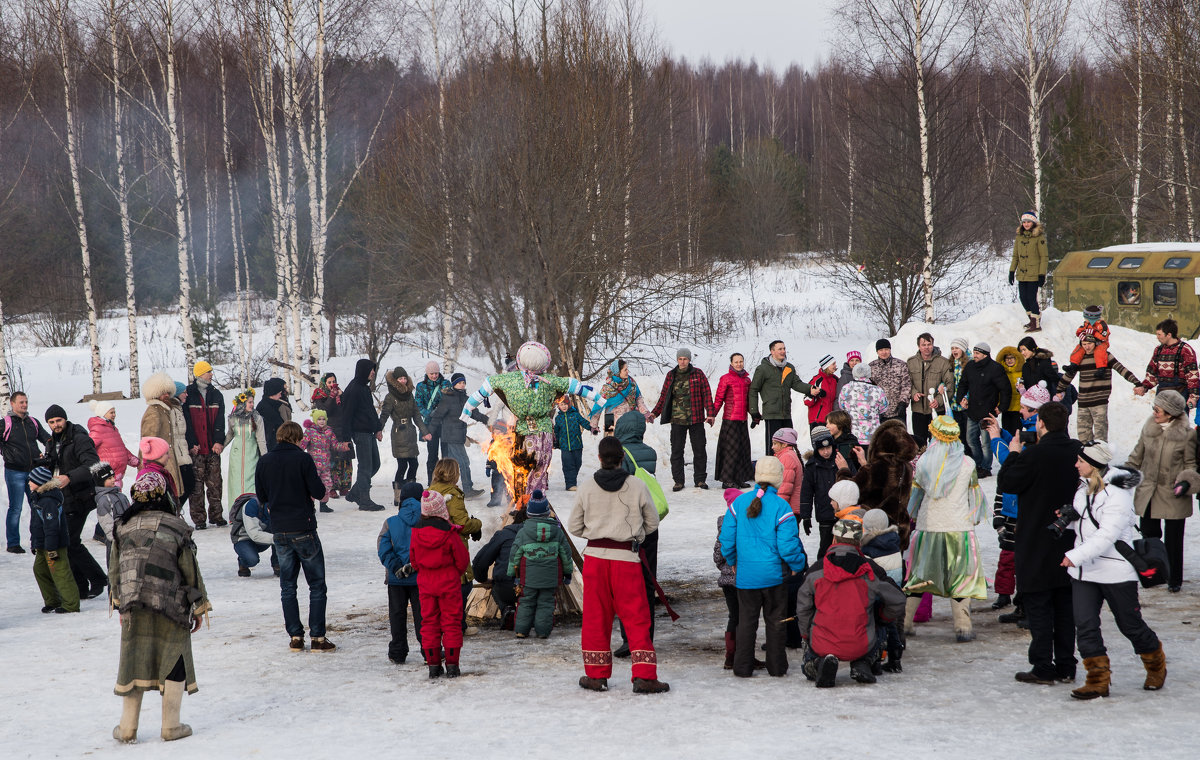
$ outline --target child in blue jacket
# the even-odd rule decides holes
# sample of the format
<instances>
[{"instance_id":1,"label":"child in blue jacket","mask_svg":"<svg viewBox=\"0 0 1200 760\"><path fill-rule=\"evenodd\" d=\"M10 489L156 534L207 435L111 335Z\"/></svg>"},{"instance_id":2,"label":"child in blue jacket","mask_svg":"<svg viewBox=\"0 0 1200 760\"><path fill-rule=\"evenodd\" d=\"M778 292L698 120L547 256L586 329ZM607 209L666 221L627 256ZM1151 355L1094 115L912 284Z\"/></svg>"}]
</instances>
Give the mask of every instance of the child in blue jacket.
<instances>
[{"instance_id":1,"label":"child in blue jacket","mask_svg":"<svg viewBox=\"0 0 1200 760\"><path fill-rule=\"evenodd\" d=\"M774 456L765 456L756 461L755 486L729 506L720 531L721 550L729 566L735 567L739 617L735 639L734 675L747 678L753 675L756 634L760 615L766 619L766 662L769 675L778 677L786 674L788 665L785 648L788 576L805 572L807 561L795 516L788 502L778 496L777 490L783 479L783 464ZM785 566L791 570L785 576Z\"/></svg>"},{"instance_id":2,"label":"child in blue jacket","mask_svg":"<svg viewBox=\"0 0 1200 760\"><path fill-rule=\"evenodd\" d=\"M410 563L410 542L412 528L420 521L420 498L424 489L421 484L409 481L401 485L398 496L398 513L385 521L377 540L377 554L386 571L391 638L388 649L388 658L396 664L404 664L409 651L407 621L408 608L411 604L415 632L419 642L422 622L416 572Z\"/></svg>"},{"instance_id":3,"label":"child in blue jacket","mask_svg":"<svg viewBox=\"0 0 1200 760\"><path fill-rule=\"evenodd\" d=\"M67 548L70 541L68 522L64 509L64 496L52 481L53 475L47 467L36 467L29 473L31 549L35 552L34 575L44 602L42 612L68 613L80 611L80 594L68 561Z\"/></svg>"},{"instance_id":4,"label":"child in blue jacket","mask_svg":"<svg viewBox=\"0 0 1200 760\"><path fill-rule=\"evenodd\" d=\"M558 411L554 419L554 429L555 447L560 449L565 483L567 491L575 491L577 487L577 477L582 464L583 442L582 433L591 429L588 423L570 401L569 397L563 394L556 401Z\"/></svg>"}]
</instances>

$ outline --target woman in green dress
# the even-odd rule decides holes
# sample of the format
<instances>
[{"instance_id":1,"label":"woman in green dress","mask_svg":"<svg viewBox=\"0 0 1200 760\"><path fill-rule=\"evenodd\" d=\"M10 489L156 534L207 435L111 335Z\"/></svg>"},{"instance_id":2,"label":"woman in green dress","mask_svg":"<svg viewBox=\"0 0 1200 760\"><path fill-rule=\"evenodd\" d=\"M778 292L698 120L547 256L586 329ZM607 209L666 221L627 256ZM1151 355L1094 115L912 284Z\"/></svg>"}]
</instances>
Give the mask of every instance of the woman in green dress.
<instances>
[{"instance_id":1,"label":"woman in green dress","mask_svg":"<svg viewBox=\"0 0 1200 760\"><path fill-rule=\"evenodd\" d=\"M255 390L247 389L235 396L235 404L229 416L225 445L228 467L226 482L228 503L233 504L242 494L255 492L255 472L259 457L267 451L263 419L254 409Z\"/></svg>"}]
</instances>

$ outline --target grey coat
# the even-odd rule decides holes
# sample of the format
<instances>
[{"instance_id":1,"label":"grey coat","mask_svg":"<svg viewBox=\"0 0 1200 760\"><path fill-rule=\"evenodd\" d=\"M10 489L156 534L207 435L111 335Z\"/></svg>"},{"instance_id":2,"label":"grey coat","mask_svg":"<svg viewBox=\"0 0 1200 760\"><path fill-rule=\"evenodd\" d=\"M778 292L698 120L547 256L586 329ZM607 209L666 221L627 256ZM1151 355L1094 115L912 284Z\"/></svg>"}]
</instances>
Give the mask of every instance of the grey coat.
<instances>
[{"instance_id":1,"label":"grey coat","mask_svg":"<svg viewBox=\"0 0 1200 760\"><path fill-rule=\"evenodd\" d=\"M390 417L392 422L391 437L392 454L397 459L418 457L420 453L420 441L429 431L418 412L412 389L413 385L410 377L408 392L401 393L399 385L396 381L396 370L390 370L385 373L388 392L383 402L379 419L382 427ZM401 368L397 368L401 372L405 371Z\"/></svg>"},{"instance_id":2,"label":"grey coat","mask_svg":"<svg viewBox=\"0 0 1200 760\"><path fill-rule=\"evenodd\" d=\"M1196 470L1196 433L1181 416L1173 420L1165 430L1152 418L1146 422L1136 445L1126 462L1127 467L1143 471L1143 480L1135 489L1134 504L1138 515L1155 519L1185 519L1191 516L1193 511L1191 494L1176 497L1172 491L1177 477L1183 470Z\"/></svg>"}]
</instances>

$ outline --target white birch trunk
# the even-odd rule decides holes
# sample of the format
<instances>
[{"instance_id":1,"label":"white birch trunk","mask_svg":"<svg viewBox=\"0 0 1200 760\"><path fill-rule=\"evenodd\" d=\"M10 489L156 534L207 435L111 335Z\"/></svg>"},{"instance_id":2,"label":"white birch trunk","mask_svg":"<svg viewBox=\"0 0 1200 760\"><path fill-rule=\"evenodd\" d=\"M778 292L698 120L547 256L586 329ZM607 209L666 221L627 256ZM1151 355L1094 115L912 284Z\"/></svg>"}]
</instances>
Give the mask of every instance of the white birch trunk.
<instances>
[{"instance_id":1,"label":"white birch trunk","mask_svg":"<svg viewBox=\"0 0 1200 760\"><path fill-rule=\"evenodd\" d=\"M6 326L2 298L0 298L0 415L6 415L10 410L10 402L11 390L5 332Z\"/></svg>"},{"instance_id":2,"label":"white birch trunk","mask_svg":"<svg viewBox=\"0 0 1200 760\"><path fill-rule=\"evenodd\" d=\"M114 158L116 165L116 194L121 230L124 261L125 287L129 349L129 398L138 398L140 393L139 348L131 223L129 214L128 185L124 160L124 96L122 91L120 75L120 49L118 43L116 1L110 0L107 11L113 90Z\"/></svg>"},{"instance_id":3,"label":"white birch trunk","mask_svg":"<svg viewBox=\"0 0 1200 760\"><path fill-rule=\"evenodd\" d=\"M928 114L926 100L923 48L924 38L923 20L924 0L910 0L913 13L913 63L915 68L917 109L920 143L920 157L922 181L922 203L925 229L924 242L925 248L921 274L924 303L925 322L931 323L935 322L934 293L932 270L934 251L934 230L932 184L930 161Z\"/></svg>"},{"instance_id":4,"label":"white birch trunk","mask_svg":"<svg viewBox=\"0 0 1200 760\"><path fill-rule=\"evenodd\" d=\"M286 193L284 201L288 263L287 271L288 289L288 299L287 308L291 323L293 358L298 362L303 353L300 290L300 268L298 246L296 163L296 136L300 128L298 91L296 65L295 18L292 0L283 0L281 6L283 14L285 50L283 58L284 74L283 102L286 167L284 186ZM288 369L289 387L298 384L294 370Z\"/></svg>"},{"instance_id":5,"label":"white birch trunk","mask_svg":"<svg viewBox=\"0 0 1200 760\"><path fill-rule=\"evenodd\" d=\"M164 24L165 44L164 78L166 90L165 95L169 152L175 197L175 215L177 254L179 271L179 307L185 358L189 371L196 360L195 342L191 322L191 289L189 263L189 243L190 239L187 216L187 199L180 138L180 120L177 108L177 95L174 35L174 0L165 0L162 7Z\"/></svg>"},{"instance_id":6,"label":"white birch trunk","mask_svg":"<svg viewBox=\"0 0 1200 760\"><path fill-rule=\"evenodd\" d=\"M68 0L59 0L52 4L57 37L57 50L60 73L63 79L63 91L66 128L65 141L73 194L75 229L80 247L81 259L81 269L88 326L87 330L90 348L92 383L92 393L102 393L102 367L98 335L98 314L92 286L90 251L83 200L83 193L79 154L78 134L76 123L74 85L67 31Z\"/></svg>"},{"instance_id":7,"label":"white birch trunk","mask_svg":"<svg viewBox=\"0 0 1200 760\"><path fill-rule=\"evenodd\" d=\"M229 127L227 94L228 86L223 50L224 37L219 5L214 4L214 15L217 25L216 54L218 58L222 151L229 200L231 244L233 257L237 311L237 326L239 373L241 385L246 386L249 382L249 356L247 348L246 337L249 327L249 306L247 296L248 282L243 283L242 273L243 255L243 243L240 231L240 216L233 176L233 163Z\"/></svg>"},{"instance_id":8,"label":"white birch trunk","mask_svg":"<svg viewBox=\"0 0 1200 760\"><path fill-rule=\"evenodd\" d=\"M1131 203L1131 243L1139 243L1139 215L1144 149L1144 73L1143 69L1144 41L1143 9L1142 0L1135 0L1135 17L1136 39L1135 51L1136 67L1136 141L1132 198Z\"/></svg>"}]
</instances>

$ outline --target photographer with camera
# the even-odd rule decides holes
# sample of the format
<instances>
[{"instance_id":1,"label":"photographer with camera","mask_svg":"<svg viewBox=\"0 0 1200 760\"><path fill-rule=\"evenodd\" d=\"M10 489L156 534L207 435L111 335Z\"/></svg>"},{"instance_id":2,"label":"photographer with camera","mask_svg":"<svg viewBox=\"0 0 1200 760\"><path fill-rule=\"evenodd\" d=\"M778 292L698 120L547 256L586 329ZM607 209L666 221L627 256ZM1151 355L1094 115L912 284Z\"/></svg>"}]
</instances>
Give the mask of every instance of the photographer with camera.
<instances>
[{"instance_id":1,"label":"photographer with camera","mask_svg":"<svg viewBox=\"0 0 1200 760\"><path fill-rule=\"evenodd\" d=\"M1072 548L1073 535L1065 533L1057 537L1047 527L1056 520L1058 509L1073 501L1078 480L1075 467L1080 445L1066 435L1068 412L1062 404L1051 402L1040 406L1036 425L1037 443L1027 450L1020 436L1010 443L1008 455L998 474L997 490L1018 496L1019 517L1015 537L1015 572L1030 630L1029 660L1033 668L1016 674L1016 680L1026 683L1045 684L1073 681L1075 677L1074 624L1070 579L1061 563L1063 555Z\"/></svg>"},{"instance_id":2,"label":"photographer with camera","mask_svg":"<svg viewBox=\"0 0 1200 760\"><path fill-rule=\"evenodd\" d=\"M1141 470L1143 477L1134 494L1135 508L1140 518L1141 533L1148 538L1164 538L1170 565L1168 592L1179 592L1183 581L1183 549L1185 520L1192 515L1192 496L1196 491L1189 481L1195 478L1180 477L1196 470L1196 432L1186 421L1187 406L1183 396L1177 390L1160 390L1156 394L1151 418L1146 421L1138 441L1127 460L1127 466Z\"/></svg>"},{"instance_id":3,"label":"photographer with camera","mask_svg":"<svg viewBox=\"0 0 1200 760\"><path fill-rule=\"evenodd\" d=\"M1012 602L1015 591L1015 536L1018 513L1018 499L1016 493L1006 493L998 488L993 503L993 527L998 533L1000 552L994 583L997 598L991 607L995 610L1005 609ZM1017 433L1018 441L1027 446L1037 442L1036 426L1039 408L1051 400L1045 382L1041 381L1024 392L1019 399L1019 413L1020 425ZM981 423L989 436L993 457L1002 465L1007 460L1014 434L1003 428L992 415ZM999 615L999 623L1014 623L1026 628L1024 609L1019 596L1015 600L1016 606L1013 612Z\"/></svg>"},{"instance_id":4,"label":"photographer with camera","mask_svg":"<svg viewBox=\"0 0 1200 760\"><path fill-rule=\"evenodd\" d=\"M1059 519L1049 527L1058 535L1069 529L1076 532L1075 546L1061 561L1071 577L1074 618L1080 655L1087 671L1086 683L1071 693L1074 698L1085 700L1108 696L1111 676L1109 660L1101 634L1101 605L1106 602L1121 632L1131 643L1142 660L1147 674L1143 689L1153 691L1161 688L1166 676L1165 658L1159 639L1142 618L1138 599L1138 579L1134 566L1125 559L1117 545L1123 541L1126 548L1135 541L1133 491L1142 480L1141 473L1129 467L1109 466L1113 454L1103 440L1085 442L1076 463L1076 469L1081 478L1072 506L1061 509Z\"/></svg>"}]
</instances>

